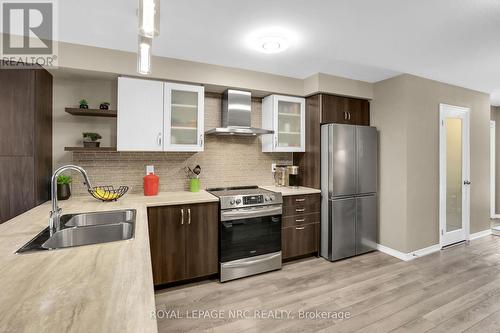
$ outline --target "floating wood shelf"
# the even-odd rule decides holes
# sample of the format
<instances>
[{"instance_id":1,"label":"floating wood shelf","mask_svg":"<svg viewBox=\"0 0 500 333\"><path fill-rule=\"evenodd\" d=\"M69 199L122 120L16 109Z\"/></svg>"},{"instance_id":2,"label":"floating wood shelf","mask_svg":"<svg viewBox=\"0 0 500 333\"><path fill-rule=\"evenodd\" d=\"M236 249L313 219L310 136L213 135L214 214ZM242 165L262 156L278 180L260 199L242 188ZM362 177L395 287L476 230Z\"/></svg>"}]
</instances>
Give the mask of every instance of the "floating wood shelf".
<instances>
[{"instance_id":1,"label":"floating wood shelf","mask_svg":"<svg viewBox=\"0 0 500 333\"><path fill-rule=\"evenodd\" d=\"M65 147L64 149L65 151L80 152L116 152L118 148L114 147Z\"/></svg>"},{"instance_id":2,"label":"floating wood shelf","mask_svg":"<svg viewBox=\"0 0 500 333\"><path fill-rule=\"evenodd\" d=\"M65 111L73 115L82 116L87 116L108 117L117 117L117 111L115 110L109 110L93 109L71 108L65 108Z\"/></svg>"}]
</instances>

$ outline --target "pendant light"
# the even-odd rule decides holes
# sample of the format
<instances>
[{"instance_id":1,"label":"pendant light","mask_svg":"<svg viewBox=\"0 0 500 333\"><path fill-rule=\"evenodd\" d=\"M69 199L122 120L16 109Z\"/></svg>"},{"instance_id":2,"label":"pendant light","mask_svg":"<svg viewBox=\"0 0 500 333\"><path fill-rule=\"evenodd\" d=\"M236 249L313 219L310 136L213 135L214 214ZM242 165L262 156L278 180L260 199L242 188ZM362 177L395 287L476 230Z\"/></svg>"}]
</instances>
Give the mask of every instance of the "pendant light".
<instances>
[{"instance_id":1,"label":"pendant light","mask_svg":"<svg viewBox=\"0 0 500 333\"><path fill-rule=\"evenodd\" d=\"M138 48L137 69L138 73L146 75L151 73L151 55L152 43L152 39L141 36L139 36Z\"/></svg>"},{"instance_id":2,"label":"pendant light","mask_svg":"<svg viewBox=\"0 0 500 333\"><path fill-rule=\"evenodd\" d=\"M145 37L149 38L153 38L159 35L160 29L160 0L139 0L139 34Z\"/></svg>"}]
</instances>

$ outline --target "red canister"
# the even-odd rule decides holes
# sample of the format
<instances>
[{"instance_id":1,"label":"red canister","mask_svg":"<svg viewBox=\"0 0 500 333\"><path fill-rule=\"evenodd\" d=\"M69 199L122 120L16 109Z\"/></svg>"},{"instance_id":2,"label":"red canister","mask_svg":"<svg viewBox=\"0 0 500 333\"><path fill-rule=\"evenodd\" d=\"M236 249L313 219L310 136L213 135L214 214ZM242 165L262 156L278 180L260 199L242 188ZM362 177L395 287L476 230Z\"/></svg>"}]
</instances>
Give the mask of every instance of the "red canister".
<instances>
[{"instance_id":1,"label":"red canister","mask_svg":"<svg viewBox=\"0 0 500 333\"><path fill-rule=\"evenodd\" d=\"M159 184L159 178L156 174L150 173L144 177L144 195L147 196L154 196L158 194Z\"/></svg>"}]
</instances>

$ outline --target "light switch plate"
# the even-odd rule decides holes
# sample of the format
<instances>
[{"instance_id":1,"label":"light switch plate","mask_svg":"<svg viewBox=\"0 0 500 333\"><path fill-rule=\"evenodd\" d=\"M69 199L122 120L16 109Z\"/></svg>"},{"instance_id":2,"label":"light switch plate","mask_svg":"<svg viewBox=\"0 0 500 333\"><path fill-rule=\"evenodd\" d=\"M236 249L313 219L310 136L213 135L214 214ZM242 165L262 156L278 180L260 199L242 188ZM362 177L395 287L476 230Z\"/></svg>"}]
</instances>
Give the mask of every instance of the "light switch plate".
<instances>
[{"instance_id":1,"label":"light switch plate","mask_svg":"<svg viewBox=\"0 0 500 333\"><path fill-rule=\"evenodd\" d=\"M154 165L147 165L146 168L146 175L150 174L151 173L155 174L154 173Z\"/></svg>"},{"instance_id":2,"label":"light switch plate","mask_svg":"<svg viewBox=\"0 0 500 333\"><path fill-rule=\"evenodd\" d=\"M271 171L274 173L276 170L276 163L272 163Z\"/></svg>"}]
</instances>

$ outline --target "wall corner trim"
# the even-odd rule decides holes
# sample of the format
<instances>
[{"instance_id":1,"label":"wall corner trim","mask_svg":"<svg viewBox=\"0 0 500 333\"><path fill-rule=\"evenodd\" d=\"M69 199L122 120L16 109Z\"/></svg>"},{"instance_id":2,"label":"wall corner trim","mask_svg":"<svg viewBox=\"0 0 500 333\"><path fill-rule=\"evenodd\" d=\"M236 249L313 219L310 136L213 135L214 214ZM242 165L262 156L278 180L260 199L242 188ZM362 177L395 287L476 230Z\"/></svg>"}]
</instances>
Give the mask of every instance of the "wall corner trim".
<instances>
[{"instance_id":1,"label":"wall corner trim","mask_svg":"<svg viewBox=\"0 0 500 333\"><path fill-rule=\"evenodd\" d=\"M487 236L492 235L492 232L491 227L490 229L484 230L476 233L470 234L469 239L470 240L472 240Z\"/></svg>"},{"instance_id":2,"label":"wall corner trim","mask_svg":"<svg viewBox=\"0 0 500 333\"><path fill-rule=\"evenodd\" d=\"M377 243L377 250L384 253L404 261L409 261L441 250L441 246L438 244L434 245L421 249L408 253L404 253L399 251Z\"/></svg>"}]
</instances>

